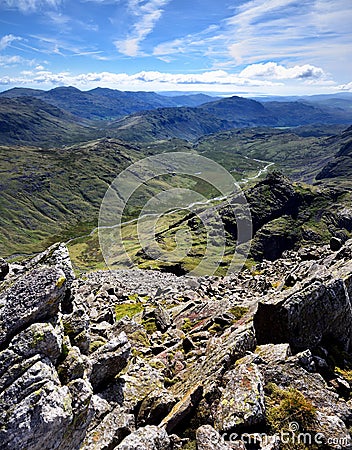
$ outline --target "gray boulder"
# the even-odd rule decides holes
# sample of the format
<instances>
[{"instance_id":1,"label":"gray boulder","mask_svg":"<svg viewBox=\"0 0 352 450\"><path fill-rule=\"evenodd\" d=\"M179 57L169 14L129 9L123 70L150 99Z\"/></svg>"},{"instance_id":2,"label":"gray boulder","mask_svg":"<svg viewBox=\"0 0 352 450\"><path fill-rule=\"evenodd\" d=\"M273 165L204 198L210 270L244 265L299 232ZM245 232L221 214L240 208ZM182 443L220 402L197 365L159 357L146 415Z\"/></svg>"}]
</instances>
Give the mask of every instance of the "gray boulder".
<instances>
[{"instance_id":1,"label":"gray boulder","mask_svg":"<svg viewBox=\"0 0 352 450\"><path fill-rule=\"evenodd\" d=\"M49 319L56 316L59 310L61 301L65 293L66 285L65 287L66 279L64 272L60 269L54 267L50 268L36 269L24 275L19 279L7 290L0 295L0 345L2 345L16 334L20 330L33 323Z\"/></svg>"},{"instance_id":2,"label":"gray boulder","mask_svg":"<svg viewBox=\"0 0 352 450\"><path fill-rule=\"evenodd\" d=\"M70 287L72 282L75 278L73 269L68 250L65 244L61 243L54 244L43 252L37 255L25 264L25 270L27 271L31 270L36 267L41 267L46 266L60 268L64 272L67 282L67 286Z\"/></svg>"},{"instance_id":3,"label":"gray boulder","mask_svg":"<svg viewBox=\"0 0 352 450\"><path fill-rule=\"evenodd\" d=\"M101 384L109 381L115 377L127 364L130 356L131 347L128 341L126 334L123 332L116 338L111 340L93 353L91 358L92 368L90 376L90 381L95 391Z\"/></svg>"},{"instance_id":4,"label":"gray boulder","mask_svg":"<svg viewBox=\"0 0 352 450\"><path fill-rule=\"evenodd\" d=\"M243 442L239 441L230 443L225 441L221 436L212 426L208 425L204 425L196 430L196 436L197 450L232 450L236 449L241 450L245 450L246 448Z\"/></svg>"},{"instance_id":5,"label":"gray boulder","mask_svg":"<svg viewBox=\"0 0 352 450\"><path fill-rule=\"evenodd\" d=\"M168 435L165 429L155 426L148 426L139 429L125 438L116 448L116 450L172 450L170 437Z\"/></svg>"},{"instance_id":6,"label":"gray boulder","mask_svg":"<svg viewBox=\"0 0 352 450\"><path fill-rule=\"evenodd\" d=\"M137 418L137 425L140 426L151 425L155 425L159 424L162 419L168 415L177 401L175 397L166 389L160 389L160 388L151 392L143 401L140 407Z\"/></svg>"},{"instance_id":7,"label":"gray boulder","mask_svg":"<svg viewBox=\"0 0 352 450\"><path fill-rule=\"evenodd\" d=\"M40 450L44 449L53 450L57 448L64 437L65 432L72 420L72 412L71 397L68 387L62 387L54 366L48 358L39 359L35 356L26 361L28 362L23 368L23 373L0 394L0 441L4 450L17 450L21 449Z\"/></svg>"},{"instance_id":8,"label":"gray boulder","mask_svg":"<svg viewBox=\"0 0 352 450\"><path fill-rule=\"evenodd\" d=\"M135 431L135 422L133 414L126 414L121 407L116 407L100 421L100 423L88 433L80 449L81 450L108 450L116 447L123 439L134 431Z\"/></svg>"},{"instance_id":9,"label":"gray boulder","mask_svg":"<svg viewBox=\"0 0 352 450\"><path fill-rule=\"evenodd\" d=\"M215 429L227 432L234 430L247 429L253 426L263 424L265 420L265 410L263 380L261 374L257 366L252 363L246 363L244 364L238 364L235 368L224 375L223 382L227 384L222 389L220 400L215 413Z\"/></svg>"},{"instance_id":10,"label":"gray boulder","mask_svg":"<svg viewBox=\"0 0 352 450\"><path fill-rule=\"evenodd\" d=\"M350 349L352 326L352 314L350 300L352 288L352 262L342 264L338 263L330 267L328 271L322 267L302 283L297 283L293 288L271 296L264 302L259 302L257 311L254 317L254 325L258 344L276 343L275 344L288 342L295 350L302 350L318 346L324 336L328 336L339 343L346 350Z\"/></svg>"}]
</instances>

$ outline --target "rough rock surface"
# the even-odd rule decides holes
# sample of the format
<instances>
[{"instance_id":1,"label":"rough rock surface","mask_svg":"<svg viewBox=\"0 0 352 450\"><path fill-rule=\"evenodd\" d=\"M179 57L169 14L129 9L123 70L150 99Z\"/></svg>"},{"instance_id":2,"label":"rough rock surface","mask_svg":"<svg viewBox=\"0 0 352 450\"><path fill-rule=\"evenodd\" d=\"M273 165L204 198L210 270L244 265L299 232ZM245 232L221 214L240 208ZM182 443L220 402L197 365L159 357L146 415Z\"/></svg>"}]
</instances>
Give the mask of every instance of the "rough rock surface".
<instances>
[{"instance_id":1,"label":"rough rock surface","mask_svg":"<svg viewBox=\"0 0 352 450\"><path fill-rule=\"evenodd\" d=\"M255 441L253 449L283 449L277 417L288 417L302 429L323 435L322 449L351 448L349 429L352 424L352 359L351 348L352 312L350 300L352 293L352 240L348 240L337 250L320 246L285 252L280 260L263 262L238 274L225 277L188 277L142 270L97 272L75 279L66 246L57 244L33 259L15 267L11 264L0 286L0 447L5 450L113 450L176 450L180 449L221 450L249 448L248 439ZM295 199L284 186L282 193L282 207ZM286 412L290 399L294 399L301 407ZM308 416L302 418L302 405ZM290 425L283 420L282 429Z\"/></svg>"},{"instance_id":2,"label":"rough rock surface","mask_svg":"<svg viewBox=\"0 0 352 450\"><path fill-rule=\"evenodd\" d=\"M215 427L221 431L228 432L234 429L249 428L255 425L261 425L265 420L265 411L263 382L261 374L257 366L250 363L247 365L241 364L225 374L223 378L225 385L221 390L221 395L218 406L215 413Z\"/></svg>"},{"instance_id":3,"label":"rough rock surface","mask_svg":"<svg viewBox=\"0 0 352 450\"><path fill-rule=\"evenodd\" d=\"M154 426L146 426L148 427L141 428L131 434L122 441L120 445L117 446L117 450L171 450L171 443L170 438L167 433L165 429Z\"/></svg>"},{"instance_id":4,"label":"rough rock surface","mask_svg":"<svg viewBox=\"0 0 352 450\"><path fill-rule=\"evenodd\" d=\"M259 344L271 342L280 343L288 342L296 349L314 348L326 337L338 341L347 351L351 344L352 320L352 308L350 298L352 294L352 262L346 262L336 261L327 268L318 266L309 276L289 290L272 296L264 302L258 303L258 310L254 317L254 323Z\"/></svg>"}]
</instances>

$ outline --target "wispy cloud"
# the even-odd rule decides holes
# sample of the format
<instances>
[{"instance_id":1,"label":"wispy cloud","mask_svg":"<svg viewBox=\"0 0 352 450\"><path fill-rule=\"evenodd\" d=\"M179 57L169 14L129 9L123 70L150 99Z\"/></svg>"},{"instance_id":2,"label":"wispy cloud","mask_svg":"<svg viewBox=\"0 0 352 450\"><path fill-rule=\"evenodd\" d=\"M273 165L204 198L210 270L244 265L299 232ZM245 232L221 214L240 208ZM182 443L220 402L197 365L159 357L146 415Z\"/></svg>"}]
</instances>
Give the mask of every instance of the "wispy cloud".
<instances>
[{"instance_id":1,"label":"wispy cloud","mask_svg":"<svg viewBox=\"0 0 352 450\"><path fill-rule=\"evenodd\" d=\"M186 54L193 55L198 54L203 55L216 47L223 44L223 38L218 25L212 25L198 33L189 35L169 41L163 42L157 45L153 50L153 55L161 59L167 56L176 56L182 54Z\"/></svg>"},{"instance_id":2,"label":"wispy cloud","mask_svg":"<svg viewBox=\"0 0 352 450\"><path fill-rule=\"evenodd\" d=\"M124 40L116 40L114 43L119 52L127 56L137 56L140 52L140 44L153 30L157 22L161 17L163 12L162 8L168 4L171 0L149 0L145 1L141 0L128 0L128 5L130 12L138 19L134 24L130 33Z\"/></svg>"},{"instance_id":3,"label":"wispy cloud","mask_svg":"<svg viewBox=\"0 0 352 450\"><path fill-rule=\"evenodd\" d=\"M32 46L24 45L24 46L29 48L33 51L47 55L51 55L53 54L63 56L66 58L71 57L82 56L91 57L97 60L107 60L108 58L103 55L103 51L97 49L93 46L89 48L85 45L76 45L69 40L65 39L65 37L53 37L42 35L30 35L33 44Z\"/></svg>"},{"instance_id":4,"label":"wispy cloud","mask_svg":"<svg viewBox=\"0 0 352 450\"><path fill-rule=\"evenodd\" d=\"M202 55L211 62L213 69L224 68L232 70L251 64L264 63L271 61L293 67L297 65L312 65L323 68L325 72L336 73L352 72L351 44L352 40L352 13L351 0L273 0L249 0L232 9L227 18L219 22L216 27L209 27L201 32L178 37L172 40L159 43L154 49L153 55L165 61L188 59Z\"/></svg>"},{"instance_id":5,"label":"wispy cloud","mask_svg":"<svg viewBox=\"0 0 352 450\"><path fill-rule=\"evenodd\" d=\"M12 42L17 41L21 41L22 39L21 37L12 35L13 34L9 34L4 36L0 39L0 50L4 50L4 49L12 44Z\"/></svg>"},{"instance_id":6,"label":"wispy cloud","mask_svg":"<svg viewBox=\"0 0 352 450\"><path fill-rule=\"evenodd\" d=\"M49 19L58 29L60 33L65 32L70 33L74 30L81 29L91 31L98 31L99 27L95 23L89 22L85 22L80 20L75 17L71 17L58 11L52 10L46 12L46 15Z\"/></svg>"},{"instance_id":7,"label":"wispy cloud","mask_svg":"<svg viewBox=\"0 0 352 450\"><path fill-rule=\"evenodd\" d=\"M17 55L10 56L6 55L0 55L0 67L9 67L19 65L23 65L32 66L36 64L35 60L29 60Z\"/></svg>"},{"instance_id":8,"label":"wispy cloud","mask_svg":"<svg viewBox=\"0 0 352 450\"><path fill-rule=\"evenodd\" d=\"M229 53L237 65L260 62L268 60L293 61L301 62L307 59L311 62L317 61L327 66L331 64L331 55L329 55L329 47L333 46L335 50L335 56L342 56L346 48L341 48L340 44L344 42L346 33L351 44L351 31L352 11L350 0L303 0L299 2L292 0L254 0L245 3L238 8L235 15L227 20L228 29L233 33L234 40L229 46Z\"/></svg>"},{"instance_id":9,"label":"wispy cloud","mask_svg":"<svg viewBox=\"0 0 352 450\"><path fill-rule=\"evenodd\" d=\"M0 0L0 7L13 9L17 9L24 13L33 12L40 9L44 7L48 7L57 8L62 2L62 0Z\"/></svg>"}]
</instances>

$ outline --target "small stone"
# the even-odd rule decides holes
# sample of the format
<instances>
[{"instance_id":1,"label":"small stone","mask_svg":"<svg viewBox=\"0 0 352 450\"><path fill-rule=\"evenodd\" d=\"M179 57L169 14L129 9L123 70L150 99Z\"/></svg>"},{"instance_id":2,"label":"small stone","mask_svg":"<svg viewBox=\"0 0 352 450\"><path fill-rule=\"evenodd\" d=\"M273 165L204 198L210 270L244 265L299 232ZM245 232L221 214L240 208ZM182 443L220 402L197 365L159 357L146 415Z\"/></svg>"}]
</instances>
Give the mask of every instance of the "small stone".
<instances>
[{"instance_id":1,"label":"small stone","mask_svg":"<svg viewBox=\"0 0 352 450\"><path fill-rule=\"evenodd\" d=\"M343 241L339 238L335 237L332 237L330 240L330 249L335 252L340 250L341 249L343 245Z\"/></svg>"}]
</instances>

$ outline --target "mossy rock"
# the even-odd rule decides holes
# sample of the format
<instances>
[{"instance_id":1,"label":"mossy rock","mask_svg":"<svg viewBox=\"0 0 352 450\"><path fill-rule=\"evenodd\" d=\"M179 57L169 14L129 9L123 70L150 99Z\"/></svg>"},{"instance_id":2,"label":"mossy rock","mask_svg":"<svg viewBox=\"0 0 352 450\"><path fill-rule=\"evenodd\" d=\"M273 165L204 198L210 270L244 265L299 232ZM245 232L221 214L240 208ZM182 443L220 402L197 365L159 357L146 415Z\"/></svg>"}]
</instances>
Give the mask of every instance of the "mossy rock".
<instances>
[{"instance_id":1,"label":"mossy rock","mask_svg":"<svg viewBox=\"0 0 352 450\"><path fill-rule=\"evenodd\" d=\"M100 340L96 340L90 343L89 350L89 352L90 354L97 350L99 348L106 344L108 342L105 339L101 338Z\"/></svg>"},{"instance_id":2,"label":"mossy rock","mask_svg":"<svg viewBox=\"0 0 352 450\"><path fill-rule=\"evenodd\" d=\"M285 390L280 388L274 383L270 383L265 387L266 397L265 395L266 407L266 420L271 433L284 433L288 436L292 436L289 442L282 443L282 450L304 450L309 448L296 438L299 433L307 433L312 435L316 432L317 420L316 409L312 402L303 395L299 390L292 388ZM314 450L319 448L313 444L308 447Z\"/></svg>"},{"instance_id":3,"label":"mossy rock","mask_svg":"<svg viewBox=\"0 0 352 450\"><path fill-rule=\"evenodd\" d=\"M115 315L116 321L118 321L127 316L127 317L132 318L137 314L143 311L143 304L139 302L135 303L129 303L119 304L115 305Z\"/></svg>"}]
</instances>

